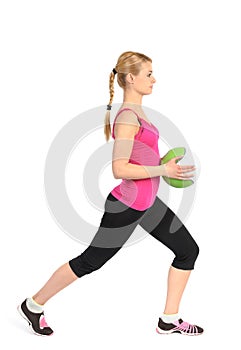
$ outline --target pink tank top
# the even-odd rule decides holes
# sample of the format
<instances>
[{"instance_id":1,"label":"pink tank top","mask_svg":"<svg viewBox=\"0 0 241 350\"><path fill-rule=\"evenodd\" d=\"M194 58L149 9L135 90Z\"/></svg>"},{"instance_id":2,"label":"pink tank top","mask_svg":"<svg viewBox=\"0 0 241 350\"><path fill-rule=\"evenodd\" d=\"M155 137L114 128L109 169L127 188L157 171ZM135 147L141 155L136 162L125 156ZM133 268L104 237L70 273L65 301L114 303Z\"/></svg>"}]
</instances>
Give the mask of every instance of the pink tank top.
<instances>
[{"instance_id":1,"label":"pink tank top","mask_svg":"<svg viewBox=\"0 0 241 350\"><path fill-rule=\"evenodd\" d=\"M159 187L160 177L140 179L123 179L121 183L112 190L111 194L126 205L134 209L141 211L145 210L153 205ZM159 131L152 123L151 125L142 118L141 118L132 110L136 115L140 124L141 124L138 132L135 136L131 155L128 163L150 166L158 166L160 162L160 156L158 147ZM116 116L113 123L112 136L115 140L114 130L116 119L122 111L131 110L130 108L121 109Z\"/></svg>"}]
</instances>

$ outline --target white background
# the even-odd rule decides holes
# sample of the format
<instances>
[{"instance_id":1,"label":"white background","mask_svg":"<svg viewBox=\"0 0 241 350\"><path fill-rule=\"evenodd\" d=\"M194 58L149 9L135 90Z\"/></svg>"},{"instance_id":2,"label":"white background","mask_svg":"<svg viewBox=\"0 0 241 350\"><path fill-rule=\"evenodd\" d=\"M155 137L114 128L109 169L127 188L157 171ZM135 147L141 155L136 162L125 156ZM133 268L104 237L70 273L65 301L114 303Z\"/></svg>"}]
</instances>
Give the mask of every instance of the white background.
<instances>
[{"instance_id":1,"label":"white background","mask_svg":"<svg viewBox=\"0 0 241 350\"><path fill-rule=\"evenodd\" d=\"M239 134L241 71L240 34L241 30L239 1L151 1L54 1L9 1L0 3L1 67L0 81L1 87L1 240L1 348L12 349L15 343L24 349L59 349L70 347L88 349L158 349L162 348L199 349L212 345L226 346L238 339L240 304L239 270L240 200L240 159ZM200 255L182 300L180 314L185 320L205 327L205 335L193 338L176 335L165 337L156 334L155 327L164 307L167 271L173 254L151 237L147 237L139 243L123 249L99 271L76 282L57 295L46 304L47 321L55 331L54 337L45 338L33 336L16 311L17 304L38 290L57 267L83 251L86 247L68 237L56 224L49 211L45 200L43 175L46 156L51 143L58 132L67 122L86 110L109 103L108 77L120 54L127 50L143 52L153 59L153 69L157 82L151 96L145 98L143 103L167 116L180 129L200 161L202 170L198 181L196 198L190 215L185 223L200 246ZM121 102L122 91L116 86L115 102ZM79 198L80 211L86 204L86 198Z\"/></svg>"}]
</instances>

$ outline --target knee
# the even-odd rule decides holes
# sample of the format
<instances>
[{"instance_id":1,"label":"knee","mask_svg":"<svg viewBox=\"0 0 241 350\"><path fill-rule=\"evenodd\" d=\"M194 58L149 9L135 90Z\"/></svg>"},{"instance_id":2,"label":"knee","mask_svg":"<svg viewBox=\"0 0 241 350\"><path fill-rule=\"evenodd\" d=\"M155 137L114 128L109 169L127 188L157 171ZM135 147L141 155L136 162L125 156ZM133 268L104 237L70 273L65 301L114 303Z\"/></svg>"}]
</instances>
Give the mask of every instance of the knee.
<instances>
[{"instance_id":1,"label":"knee","mask_svg":"<svg viewBox=\"0 0 241 350\"><path fill-rule=\"evenodd\" d=\"M200 249L196 242L194 242L193 245L192 249L190 253L191 258L193 263L193 267L195 262L196 261L200 251Z\"/></svg>"},{"instance_id":2,"label":"knee","mask_svg":"<svg viewBox=\"0 0 241 350\"><path fill-rule=\"evenodd\" d=\"M192 244L188 244L182 252L177 253L172 265L177 268L185 270L190 270L194 269L194 266L200 251L199 247L195 241L193 241Z\"/></svg>"},{"instance_id":3,"label":"knee","mask_svg":"<svg viewBox=\"0 0 241 350\"><path fill-rule=\"evenodd\" d=\"M89 274L99 269L100 269L103 264L104 263L92 263L83 258L83 256L81 255L69 261L69 264L71 268L76 275L79 278L87 274Z\"/></svg>"}]
</instances>

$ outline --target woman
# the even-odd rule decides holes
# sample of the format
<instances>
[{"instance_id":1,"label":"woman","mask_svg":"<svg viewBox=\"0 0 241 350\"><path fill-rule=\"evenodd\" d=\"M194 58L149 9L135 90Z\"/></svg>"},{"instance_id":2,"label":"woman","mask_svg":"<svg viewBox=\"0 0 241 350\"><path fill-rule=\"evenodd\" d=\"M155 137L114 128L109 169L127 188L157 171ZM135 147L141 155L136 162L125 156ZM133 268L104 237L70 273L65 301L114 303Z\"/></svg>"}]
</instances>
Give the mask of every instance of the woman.
<instances>
[{"instance_id":1,"label":"woman","mask_svg":"<svg viewBox=\"0 0 241 350\"><path fill-rule=\"evenodd\" d=\"M118 84L124 91L123 103L114 120L112 132L114 140L112 163L113 174L116 179L122 179L121 183L112 190L106 198L105 209L99 228L92 241L85 251L56 270L44 286L31 298L24 300L18 308L19 312L27 321L35 334L47 336L53 334L53 330L46 324L43 307L45 303L58 292L79 278L96 270L102 266L118 252L131 235L138 224L154 237L174 252L175 257L169 269L167 295L164 311L159 319L156 330L162 334L179 333L189 335L197 335L203 333L203 328L182 321L178 314L179 306L183 292L199 252L198 246L182 222L175 234L168 232L174 218L180 222L173 212L156 196L161 175L179 179L186 179L193 176L194 166L183 166L177 165L176 160L182 157L176 157L164 165L160 165L160 156L158 148L159 131L148 119L142 108L142 96L151 94L155 79L152 73L152 60L145 55L135 52L125 52L120 56L116 65L110 75L110 99L107 109L105 120L105 135L107 142L111 136L110 119L110 112L114 94L114 80L117 75Z\"/></svg>"}]
</instances>

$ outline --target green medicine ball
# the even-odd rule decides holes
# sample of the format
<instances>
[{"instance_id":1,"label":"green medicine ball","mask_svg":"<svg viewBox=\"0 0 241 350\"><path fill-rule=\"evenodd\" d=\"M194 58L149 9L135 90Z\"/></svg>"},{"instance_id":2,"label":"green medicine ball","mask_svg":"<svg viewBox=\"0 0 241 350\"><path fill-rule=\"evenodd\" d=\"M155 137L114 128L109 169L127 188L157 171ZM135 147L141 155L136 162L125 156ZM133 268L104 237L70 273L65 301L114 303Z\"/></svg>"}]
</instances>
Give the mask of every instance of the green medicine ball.
<instances>
[{"instance_id":1,"label":"green medicine ball","mask_svg":"<svg viewBox=\"0 0 241 350\"><path fill-rule=\"evenodd\" d=\"M164 181L171 186L177 188L185 188L191 186L194 182L194 181L189 179L185 180L178 179L166 177L167 176L163 176ZM166 163L172 159L179 156L184 156L186 152L185 148L183 147L178 147L170 150L168 152L162 159L161 162L161 164L165 164ZM179 160L181 159L177 160L176 159L176 164Z\"/></svg>"}]
</instances>

